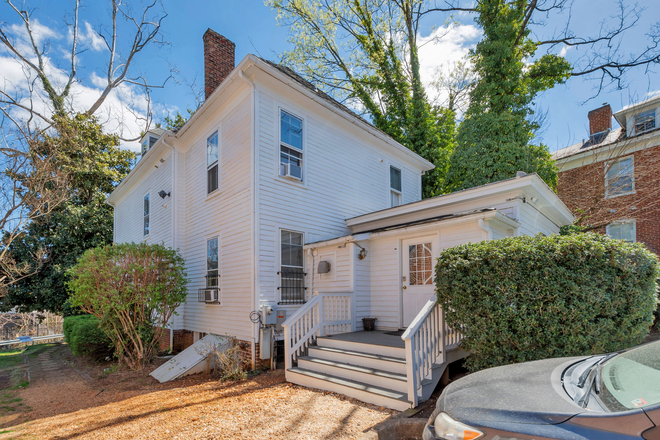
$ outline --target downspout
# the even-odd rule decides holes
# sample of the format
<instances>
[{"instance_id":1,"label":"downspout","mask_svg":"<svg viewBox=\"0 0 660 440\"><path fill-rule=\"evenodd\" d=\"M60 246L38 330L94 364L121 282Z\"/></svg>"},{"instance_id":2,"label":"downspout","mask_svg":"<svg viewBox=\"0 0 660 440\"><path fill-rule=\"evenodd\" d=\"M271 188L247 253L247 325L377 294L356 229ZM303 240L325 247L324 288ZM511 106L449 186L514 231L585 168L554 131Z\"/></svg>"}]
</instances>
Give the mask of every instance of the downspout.
<instances>
[{"instance_id":1,"label":"downspout","mask_svg":"<svg viewBox=\"0 0 660 440\"><path fill-rule=\"evenodd\" d=\"M252 250L253 254L252 263L252 310L257 310L257 306L256 301L258 284L256 279L258 272L256 265L258 260L257 245L258 213L257 194L257 165L256 118L256 86L253 82L246 78L242 70L238 70L238 76L252 87L251 99L252 109L251 114L252 136L252 152L251 156L252 174L252 226ZM256 323L252 327L251 361L253 370L256 369L256 333L255 329Z\"/></svg>"},{"instance_id":2,"label":"downspout","mask_svg":"<svg viewBox=\"0 0 660 440\"><path fill-rule=\"evenodd\" d=\"M314 296L314 271L315 267L314 250L317 248L308 248L307 251L308 254L311 258L311 263L312 261L311 267L310 290L311 294L310 295L310 299L311 301L313 294Z\"/></svg>"},{"instance_id":3,"label":"downspout","mask_svg":"<svg viewBox=\"0 0 660 440\"><path fill-rule=\"evenodd\" d=\"M177 251L177 224L176 220L178 193L178 156L174 147L171 145L163 138L161 142L172 150L172 182L171 207L172 217L171 221L172 233L172 248ZM169 344L170 354L173 350L173 328L170 328L169 335ZM185 311L185 304L181 304L184 308Z\"/></svg>"},{"instance_id":4,"label":"downspout","mask_svg":"<svg viewBox=\"0 0 660 440\"><path fill-rule=\"evenodd\" d=\"M486 221L483 219L478 219L478 224L481 229L487 233L487 237L488 241L493 239L493 234L492 229L488 226Z\"/></svg>"}]
</instances>

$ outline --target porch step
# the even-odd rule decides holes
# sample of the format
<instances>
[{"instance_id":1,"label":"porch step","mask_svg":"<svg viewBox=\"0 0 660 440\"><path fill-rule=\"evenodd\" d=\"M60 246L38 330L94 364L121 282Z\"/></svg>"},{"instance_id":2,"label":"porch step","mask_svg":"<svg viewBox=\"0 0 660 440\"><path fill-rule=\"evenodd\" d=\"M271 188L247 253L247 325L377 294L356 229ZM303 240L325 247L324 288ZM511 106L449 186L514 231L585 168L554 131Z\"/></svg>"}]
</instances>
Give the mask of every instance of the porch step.
<instances>
[{"instance_id":1,"label":"porch step","mask_svg":"<svg viewBox=\"0 0 660 440\"><path fill-rule=\"evenodd\" d=\"M339 377L328 374L308 370L298 367L294 367L287 370L287 381L293 382L300 385L343 394L360 400L364 402L370 403L401 411L408 409L412 406L407 398L407 394L394 390L366 384L352 380Z\"/></svg>"},{"instance_id":2,"label":"porch step","mask_svg":"<svg viewBox=\"0 0 660 440\"><path fill-rule=\"evenodd\" d=\"M355 365L347 364L335 361L306 356L298 358L298 367L307 370L336 376L370 385L381 387L405 393L407 393L407 379L406 375L383 370Z\"/></svg>"},{"instance_id":3,"label":"porch step","mask_svg":"<svg viewBox=\"0 0 660 440\"><path fill-rule=\"evenodd\" d=\"M398 374L406 375L406 363L405 358L394 357L337 348L318 346L310 346L308 349L308 357L313 358L330 360L335 362L380 370Z\"/></svg>"},{"instance_id":4,"label":"porch step","mask_svg":"<svg viewBox=\"0 0 660 440\"><path fill-rule=\"evenodd\" d=\"M344 349L364 353L368 353L401 358L405 358L405 349L400 337L392 336L386 336L383 339L383 332L357 332L358 337L353 340L347 338L345 334L334 336L327 336L317 338L316 342L318 346ZM402 346L396 346L387 341L395 338ZM365 334L371 337L365 339Z\"/></svg>"}]
</instances>

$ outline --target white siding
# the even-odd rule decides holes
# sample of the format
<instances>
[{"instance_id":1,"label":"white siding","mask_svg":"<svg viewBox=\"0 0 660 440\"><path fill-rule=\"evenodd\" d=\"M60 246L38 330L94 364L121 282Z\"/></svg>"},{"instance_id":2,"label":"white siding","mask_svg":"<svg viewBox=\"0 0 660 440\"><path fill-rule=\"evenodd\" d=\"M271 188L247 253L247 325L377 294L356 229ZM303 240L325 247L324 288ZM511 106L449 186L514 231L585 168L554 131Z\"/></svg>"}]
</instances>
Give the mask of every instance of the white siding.
<instances>
[{"instance_id":1,"label":"white siding","mask_svg":"<svg viewBox=\"0 0 660 440\"><path fill-rule=\"evenodd\" d=\"M355 127L314 103L307 103L306 107L273 92L261 89L259 93L258 108L258 189L259 211L258 278L260 301L278 302L279 240L280 228L305 233L305 242L309 243L349 234L344 220L365 213L390 207L389 168L391 164L402 170L403 203L419 200L421 195L420 170L383 152L373 137L358 138L350 133ZM281 108L303 118L303 183L292 182L279 177L279 112ZM338 285L345 286L348 268L337 261Z\"/></svg>"},{"instance_id":2,"label":"white siding","mask_svg":"<svg viewBox=\"0 0 660 440\"><path fill-rule=\"evenodd\" d=\"M521 225L519 228L519 235L528 235L532 236L541 233L547 236L559 233L559 227L554 224L551 220L528 203L521 203L519 206L519 221Z\"/></svg>"},{"instance_id":3,"label":"white siding","mask_svg":"<svg viewBox=\"0 0 660 440\"><path fill-rule=\"evenodd\" d=\"M184 201L181 207L183 216L180 228L183 232L182 246L189 277L189 293L182 325L187 330L233 335L243 340L252 340L252 325L248 318L252 305L252 246L251 143L251 97L244 92L230 111L222 109L203 126L198 127L183 156L180 177L184 191ZM197 290L205 286L207 239L219 236L219 251L220 281L222 305L199 303L197 299ZM206 186L206 138L219 129L219 191L208 196Z\"/></svg>"},{"instance_id":4,"label":"white siding","mask_svg":"<svg viewBox=\"0 0 660 440\"><path fill-rule=\"evenodd\" d=\"M168 152L162 157L164 164L157 161L158 167L152 166L145 172L141 174L140 179L136 179L123 197L116 203L115 211L114 241L118 243L137 242L145 241L151 243L161 243L171 247L172 243L172 203L169 197L163 199L158 195L158 191L172 192L171 180L172 168L172 152ZM150 232L148 236L143 236L143 203L144 197L148 193L150 197Z\"/></svg>"}]
</instances>

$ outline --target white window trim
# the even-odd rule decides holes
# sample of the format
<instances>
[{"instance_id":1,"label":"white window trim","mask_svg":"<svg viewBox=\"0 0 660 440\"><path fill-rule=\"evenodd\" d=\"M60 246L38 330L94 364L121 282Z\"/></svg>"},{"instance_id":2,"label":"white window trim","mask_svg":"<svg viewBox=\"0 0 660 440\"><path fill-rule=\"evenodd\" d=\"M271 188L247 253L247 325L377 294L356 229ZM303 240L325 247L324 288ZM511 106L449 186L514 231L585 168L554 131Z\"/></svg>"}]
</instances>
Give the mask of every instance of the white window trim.
<instances>
[{"instance_id":1,"label":"white window trim","mask_svg":"<svg viewBox=\"0 0 660 440\"><path fill-rule=\"evenodd\" d=\"M390 205L390 208L393 207L391 201L391 193L397 193L400 197L400 202L399 206L403 205L403 169L393 164L388 162L387 174L388 188L388 205ZM401 191L396 190L392 187L391 174L391 167L400 171L401 177Z\"/></svg>"},{"instance_id":2,"label":"white window trim","mask_svg":"<svg viewBox=\"0 0 660 440\"><path fill-rule=\"evenodd\" d=\"M304 249L305 241L305 232L289 228L278 228L276 241L277 247L276 279L276 286L279 287L281 283L281 275L277 274L282 271L282 232L284 231L298 234L302 234L303 252L303 262L302 269L305 274L307 271L305 253ZM278 287L276 293L276 299L277 303L282 302L281 291ZM303 293L305 301L309 301L306 289ZM281 305L282 307L291 306L298 306L291 303L291 305ZM307 276L305 276L305 284L307 284ZM290 268L295 266L286 266Z\"/></svg>"},{"instance_id":3,"label":"white window trim","mask_svg":"<svg viewBox=\"0 0 660 440\"><path fill-rule=\"evenodd\" d=\"M205 174L205 184L204 188L207 199L212 197L221 192L221 187L220 169L221 161L221 134L220 127L215 127L207 132L206 136L204 138L204 152ZM208 192L208 172L213 164L209 165L207 161L208 159L207 146L208 140L216 131L218 135L218 158L216 162L218 166L218 186L213 192Z\"/></svg>"},{"instance_id":4,"label":"white window trim","mask_svg":"<svg viewBox=\"0 0 660 440\"><path fill-rule=\"evenodd\" d=\"M215 235L211 235L206 237L205 242L206 245L204 249L204 274L208 276L207 262L208 242L213 239L217 239L218 243L218 286L217 284L218 292L218 303L204 303L205 306L221 307L223 305L222 296L222 281L221 270L222 266L221 262L222 258L221 247L221 243L220 234ZM206 284L206 278L204 278L204 283L203 288L205 289L209 287Z\"/></svg>"},{"instance_id":5,"label":"white window trim","mask_svg":"<svg viewBox=\"0 0 660 440\"><path fill-rule=\"evenodd\" d=\"M606 233L611 239L610 232L610 226L613 225L621 224L632 223L633 227L633 239L632 243L636 243L637 242L636 225L636 220L634 219L623 219L621 220L617 220L612 222L606 226Z\"/></svg>"},{"instance_id":6,"label":"white window trim","mask_svg":"<svg viewBox=\"0 0 660 440\"><path fill-rule=\"evenodd\" d=\"M307 131L307 122L306 118L296 111L291 111L290 107L286 107L282 105L277 105L276 130L277 134L276 145L276 155L275 174L278 181L294 185L298 187L307 187L307 172L306 172L308 152ZM302 141L303 149L301 150L282 141L281 124L281 112L289 113L292 116L302 120ZM300 180L288 178L280 174L280 163L281 147L282 145L302 154L302 179Z\"/></svg>"},{"instance_id":7,"label":"white window trim","mask_svg":"<svg viewBox=\"0 0 660 440\"><path fill-rule=\"evenodd\" d=\"M143 195L142 202L143 223L142 225L143 233L143 237L144 239L148 238L151 234L152 225L151 218L151 202L150 191ZM149 200L149 211L147 215L144 215L144 201L148 198ZM145 218L148 218L149 224L149 232L146 234L144 234L144 222Z\"/></svg>"},{"instance_id":8,"label":"white window trim","mask_svg":"<svg viewBox=\"0 0 660 440\"><path fill-rule=\"evenodd\" d=\"M614 160L604 163L605 197L603 197L608 199L637 193L636 192L635 183L635 167L634 154L629 156L620 157ZM608 193L609 185L608 176L608 172L612 165L628 158L632 159L632 190L624 193L620 193L611 195Z\"/></svg>"}]
</instances>

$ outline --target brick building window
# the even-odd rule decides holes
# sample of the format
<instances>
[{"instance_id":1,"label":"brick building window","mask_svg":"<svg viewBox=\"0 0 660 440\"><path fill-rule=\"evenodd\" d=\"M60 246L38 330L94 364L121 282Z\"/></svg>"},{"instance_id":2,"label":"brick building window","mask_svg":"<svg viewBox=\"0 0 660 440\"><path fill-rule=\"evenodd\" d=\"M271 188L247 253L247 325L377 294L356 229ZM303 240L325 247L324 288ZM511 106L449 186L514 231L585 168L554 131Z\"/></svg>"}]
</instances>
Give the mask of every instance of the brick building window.
<instances>
[{"instance_id":1,"label":"brick building window","mask_svg":"<svg viewBox=\"0 0 660 440\"><path fill-rule=\"evenodd\" d=\"M633 220L627 220L611 223L606 227L606 231L607 235L614 239L620 239L629 242L634 243L636 240L636 222Z\"/></svg>"},{"instance_id":2,"label":"brick building window","mask_svg":"<svg viewBox=\"0 0 660 440\"><path fill-rule=\"evenodd\" d=\"M633 156L629 156L606 164L605 183L605 197L613 197L621 195L629 194L634 192L634 163Z\"/></svg>"}]
</instances>

